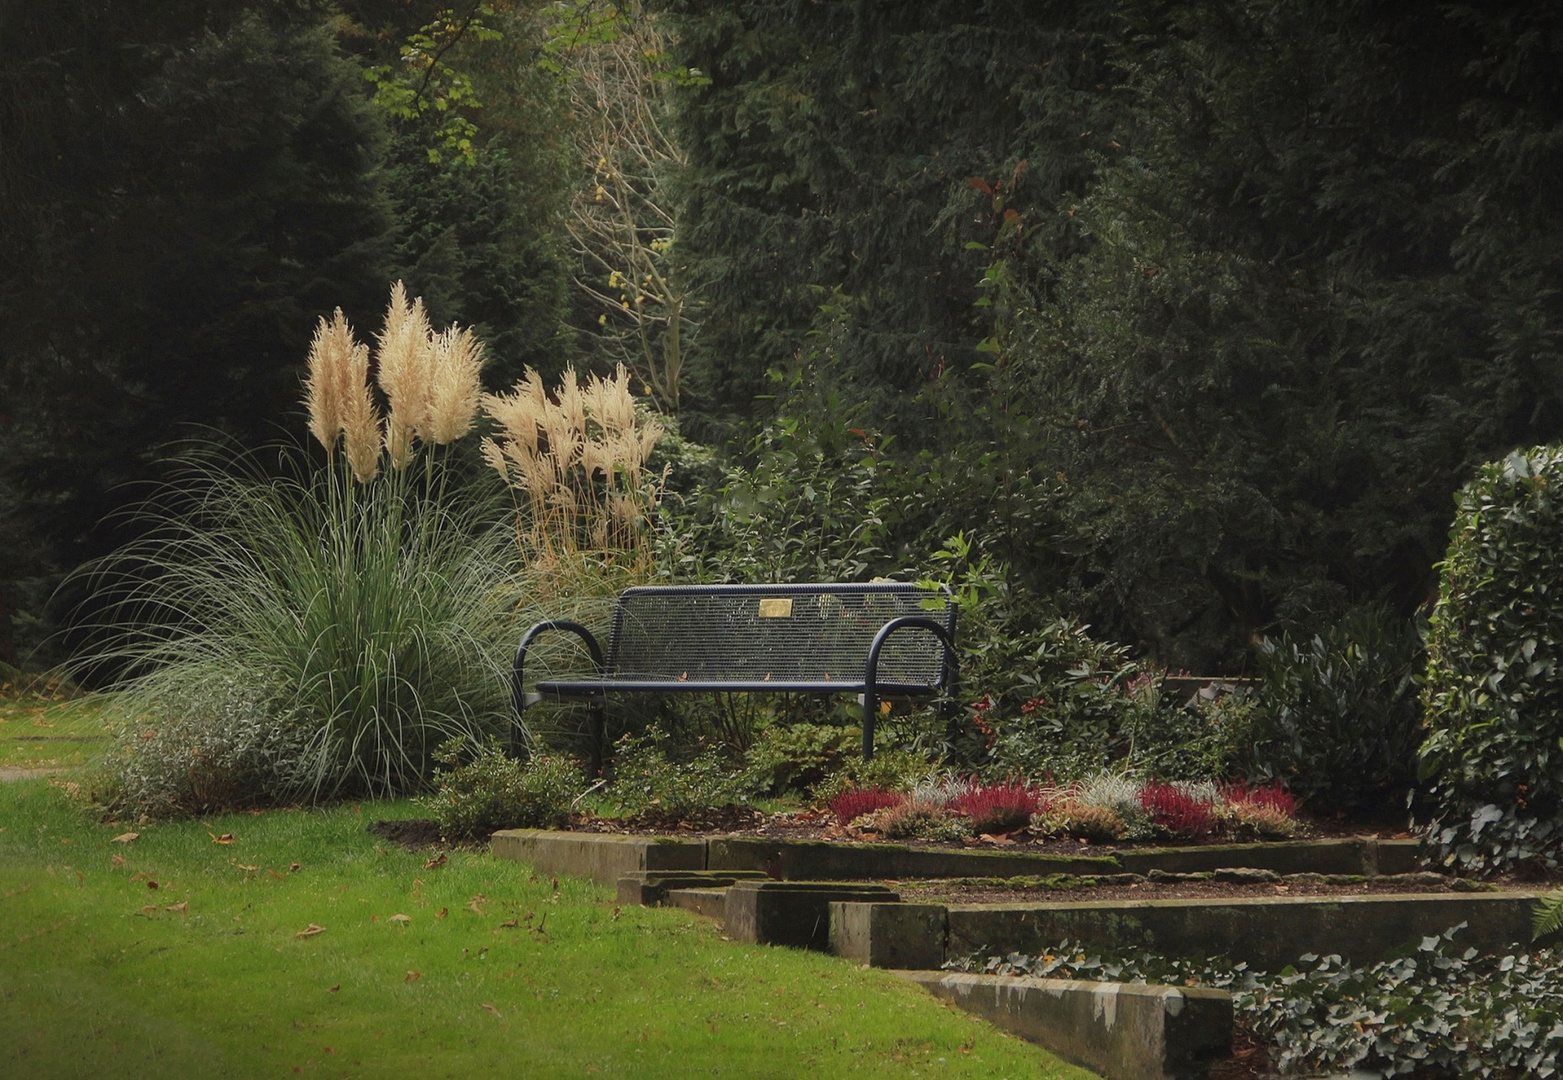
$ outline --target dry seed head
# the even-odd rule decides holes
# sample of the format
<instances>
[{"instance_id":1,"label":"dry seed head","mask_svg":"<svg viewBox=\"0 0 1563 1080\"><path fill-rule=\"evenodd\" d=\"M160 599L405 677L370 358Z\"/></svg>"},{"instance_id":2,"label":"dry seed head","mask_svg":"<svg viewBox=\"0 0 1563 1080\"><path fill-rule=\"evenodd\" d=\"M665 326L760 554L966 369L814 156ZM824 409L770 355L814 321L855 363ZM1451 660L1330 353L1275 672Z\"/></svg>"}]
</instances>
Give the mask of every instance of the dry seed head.
<instances>
[{"instance_id":1,"label":"dry seed head","mask_svg":"<svg viewBox=\"0 0 1563 1080\"><path fill-rule=\"evenodd\" d=\"M510 394L487 394L480 396L481 407L500 429L503 436L508 442L521 445L530 453L536 453L538 449L538 429L541 410L529 395L518 392Z\"/></svg>"},{"instance_id":2,"label":"dry seed head","mask_svg":"<svg viewBox=\"0 0 1563 1080\"><path fill-rule=\"evenodd\" d=\"M574 369L566 369L558 394L558 410L565 425L583 437L587 429L585 400Z\"/></svg>"},{"instance_id":3,"label":"dry seed head","mask_svg":"<svg viewBox=\"0 0 1563 1080\"><path fill-rule=\"evenodd\" d=\"M480 443L480 452L485 462L499 474L503 482L509 485L511 481L509 469L507 464L504 450L490 438L484 437Z\"/></svg>"},{"instance_id":4,"label":"dry seed head","mask_svg":"<svg viewBox=\"0 0 1563 1080\"><path fill-rule=\"evenodd\" d=\"M310 431L330 454L334 451L343 421L343 396L348 384L347 367L356 344L342 311L337 308L330 323L324 318L319 319L307 356L306 403L310 418Z\"/></svg>"},{"instance_id":5,"label":"dry seed head","mask_svg":"<svg viewBox=\"0 0 1563 1080\"><path fill-rule=\"evenodd\" d=\"M349 385L343 401L342 420L345 456L356 479L366 484L378 474L381 445L380 420L368 381L369 351L367 345L355 345L346 366Z\"/></svg>"},{"instance_id":6,"label":"dry seed head","mask_svg":"<svg viewBox=\"0 0 1563 1080\"><path fill-rule=\"evenodd\" d=\"M437 445L447 444L465 435L471 428L480 397L480 371L484 359L482 347L470 330L453 326L433 340L427 428L420 436Z\"/></svg>"},{"instance_id":7,"label":"dry seed head","mask_svg":"<svg viewBox=\"0 0 1563 1080\"><path fill-rule=\"evenodd\" d=\"M378 337L377 371L379 385L390 401L390 413L385 428L385 442L393 467L400 469L410 460L413 438L426 430L430 410L432 335L421 298L410 302L401 281L393 286L382 333Z\"/></svg>"}]
</instances>

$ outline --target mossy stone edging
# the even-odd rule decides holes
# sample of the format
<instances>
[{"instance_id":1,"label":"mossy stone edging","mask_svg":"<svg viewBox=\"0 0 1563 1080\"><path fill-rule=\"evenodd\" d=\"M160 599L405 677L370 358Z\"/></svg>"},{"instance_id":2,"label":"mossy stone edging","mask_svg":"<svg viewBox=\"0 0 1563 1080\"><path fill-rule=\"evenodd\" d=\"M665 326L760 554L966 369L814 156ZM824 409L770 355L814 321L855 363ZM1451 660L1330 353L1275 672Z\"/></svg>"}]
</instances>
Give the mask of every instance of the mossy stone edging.
<instances>
[{"instance_id":1,"label":"mossy stone edging","mask_svg":"<svg viewBox=\"0 0 1563 1080\"><path fill-rule=\"evenodd\" d=\"M1306 953L1338 954L1356 963L1376 962L1390 950L1419 937L1435 936L1462 922L1467 924L1457 941L1491 954L1528 939L1536 892L1496 894L1355 896L1077 902L1024 904L919 905L923 916L914 922L871 910L869 904L838 904L831 914L842 923L832 938L843 956L875 966L908 966L903 957L920 956L927 965L980 952L1038 952L1068 940L1108 948L1141 948L1172 955L1223 955L1257 969L1277 971Z\"/></svg>"},{"instance_id":2,"label":"mossy stone edging","mask_svg":"<svg viewBox=\"0 0 1563 1080\"><path fill-rule=\"evenodd\" d=\"M584 877L610 886L637 872L662 871L762 872L782 880L850 881L884 879L1043 876L1057 874L1087 876L1123 872L1146 874L1152 869L1183 873L1237 867L1273 870L1281 874L1306 872L1369 875L1404 872L1416 866L1416 842L1352 839L1132 850L1103 856L1070 855L947 848L918 848L904 845L775 840L745 836L691 838L518 829L494 832L491 846L494 856L532 863L541 872Z\"/></svg>"}]
</instances>

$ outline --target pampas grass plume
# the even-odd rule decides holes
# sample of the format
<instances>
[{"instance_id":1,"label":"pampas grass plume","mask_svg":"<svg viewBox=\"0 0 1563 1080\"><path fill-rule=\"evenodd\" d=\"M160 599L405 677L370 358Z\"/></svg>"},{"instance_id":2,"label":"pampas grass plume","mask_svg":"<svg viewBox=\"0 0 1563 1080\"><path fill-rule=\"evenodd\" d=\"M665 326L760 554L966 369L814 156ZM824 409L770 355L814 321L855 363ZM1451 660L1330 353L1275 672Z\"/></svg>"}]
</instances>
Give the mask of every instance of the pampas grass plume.
<instances>
[{"instance_id":1,"label":"pampas grass plume","mask_svg":"<svg viewBox=\"0 0 1563 1080\"><path fill-rule=\"evenodd\" d=\"M368 381L369 351L367 345L355 345L347 358L344 368L347 378L342 404L342 426L345 456L355 479L366 484L378 474L381 445L381 422Z\"/></svg>"},{"instance_id":2,"label":"pampas grass plume","mask_svg":"<svg viewBox=\"0 0 1563 1080\"><path fill-rule=\"evenodd\" d=\"M420 436L437 445L443 445L462 437L471 429L480 398L480 372L484 359L482 347L470 330L452 327L432 340L431 347L430 380L426 426L419 432Z\"/></svg>"},{"instance_id":3,"label":"pampas grass plume","mask_svg":"<svg viewBox=\"0 0 1563 1080\"><path fill-rule=\"evenodd\" d=\"M329 455L333 453L342 427L344 390L346 385L344 375L355 346L351 331L339 307L329 323L323 316L318 322L307 357L306 404L310 419L310 430Z\"/></svg>"},{"instance_id":4,"label":"pampas grass plume","mask_svg":"<svg viewBox=\"0 0 1563 1080\"><path fill-rule=\"evenodd\" d=\"M401 469L410 461L414 436L426 431L430 409L432 334L421 298L409 302L403 283L399 281L393 286L383 331L378 337L378 382L390 402L390 414L385 425L384 440L393 468Z\"/></svg>"}]
</instances>

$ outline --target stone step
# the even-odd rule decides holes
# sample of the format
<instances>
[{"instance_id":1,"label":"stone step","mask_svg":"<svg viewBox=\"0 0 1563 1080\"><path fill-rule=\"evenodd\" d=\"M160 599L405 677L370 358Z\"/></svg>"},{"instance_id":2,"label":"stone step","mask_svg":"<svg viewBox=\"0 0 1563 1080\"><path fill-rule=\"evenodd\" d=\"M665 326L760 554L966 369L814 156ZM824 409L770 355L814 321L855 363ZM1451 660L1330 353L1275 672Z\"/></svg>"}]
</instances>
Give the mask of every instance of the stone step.
<instances>
[{"instance_id":1,"label":"stone step","mask_svg":"<svg viewBox=\"0 0 1563 1080\"><path fill-rule=\"evenodd\" d=\"M832 950L856 962L883 967L931 967L978 952L1037 952L1067 940L1108 948L1143 948L1170 955L1223 955L1257 969L1277 971L1304 953L1337 954L1357 963L1374 962L1399 945L1467 923L1457 942L1494 954L1514 943L1529 941L1536 892L1454 894L1394 894L1363 896L1111 901L1017 904L894 904L842 901L831 908Z\"/></svg>"},{"instance_id":2,"label":"stone step","mask_svg":"<svg viewBox=\"0 0 1563 1080\"><path fill-rule=\"evenodd\" d=\"M1205 1077L1211 1064L1231 1054L1233 1010L1230 994L1214 989L1090 982L926 971L896 971L898 975L926 988L930 993L1046 1049L1068 1061L1113 1080L1162 1080Z\"/></svg>"},{"instance_id":3,"label":"stone step","mask_svg":"<svg viewBox=\"0 0 1563 1080\"><path fill-rule=\"evenodd\" d=\"M705 917L720 921L725 918L727 889L719 887L694 887L669 889L663 901L665 905L685 909Z\"/></svg>"}]
</instances>

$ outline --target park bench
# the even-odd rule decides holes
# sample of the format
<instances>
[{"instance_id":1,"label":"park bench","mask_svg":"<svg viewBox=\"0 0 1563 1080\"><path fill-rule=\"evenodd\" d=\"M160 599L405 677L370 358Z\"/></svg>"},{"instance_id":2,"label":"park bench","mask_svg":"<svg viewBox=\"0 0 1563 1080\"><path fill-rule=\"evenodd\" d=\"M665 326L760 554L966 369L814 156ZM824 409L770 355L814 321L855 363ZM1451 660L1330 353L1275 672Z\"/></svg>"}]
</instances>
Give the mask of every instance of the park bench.
<instances>
[{"instance_id":1,"label":"park bench","mask_svg":"<svg viewBox=\"0 0 1563 1080\"><path fill-rule=\"evenodd\" d=\"M602 768L606 695L619 693L748 692L856 693L863 704L862 749L864 760L873 758L874 725L883 700L928 699L954 687L956 664L954 652L955 609L948 591L903 583L652 586L627 589L616 600L606 651L587 627L565 619L535 623L520 640L513 666L511 753L519 754L524 709L543 700L585 700L591 705L593 770ZM555 630L580 636L595 668L590 674L543 678L529 691L523 687L528 650L539 636Z\"/></svg>"}]
</instances>

